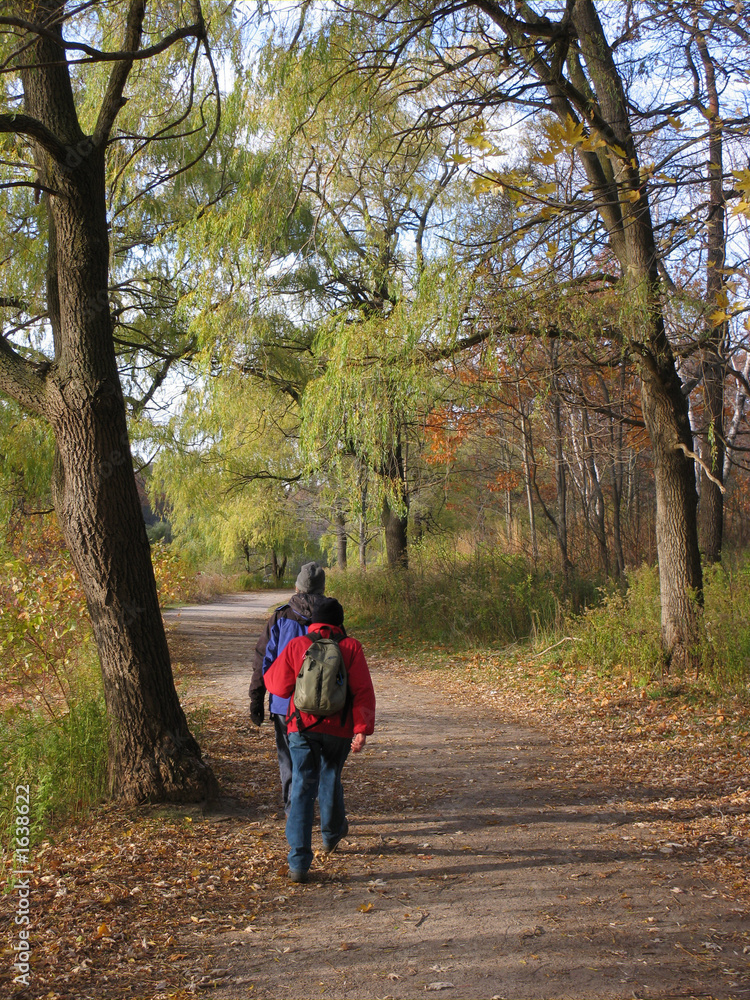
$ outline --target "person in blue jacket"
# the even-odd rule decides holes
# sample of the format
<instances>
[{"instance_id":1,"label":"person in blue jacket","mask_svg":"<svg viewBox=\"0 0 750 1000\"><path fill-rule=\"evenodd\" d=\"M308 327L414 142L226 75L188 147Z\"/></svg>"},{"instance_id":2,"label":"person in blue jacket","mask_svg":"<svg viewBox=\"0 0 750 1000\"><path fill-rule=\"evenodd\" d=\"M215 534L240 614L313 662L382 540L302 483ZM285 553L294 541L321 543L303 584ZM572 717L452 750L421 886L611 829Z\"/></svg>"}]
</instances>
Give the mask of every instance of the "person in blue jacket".
<instances>
[{"instance_id":1,"label":"person in blue jacket","mask_svg":"<svg viewBox=\"0 0 750 1000\"><path fill-rule=\"evenodd\" d=\"M253 672L249 691L251 721L259 727L264 722L266 687L264 681L265 672L293 638L306 634L308 625L315 620L315 612L325 599L325 570L316 562L309 562L302 566L296 580L296 591L287 604L276 609L272 614L256 646L253 661ZM292 766L288 740L286 718L290 699L271 694L269 698L269 714L274 725L284 810L288 815L292 776Z\"/></svg>"}]
</instances>

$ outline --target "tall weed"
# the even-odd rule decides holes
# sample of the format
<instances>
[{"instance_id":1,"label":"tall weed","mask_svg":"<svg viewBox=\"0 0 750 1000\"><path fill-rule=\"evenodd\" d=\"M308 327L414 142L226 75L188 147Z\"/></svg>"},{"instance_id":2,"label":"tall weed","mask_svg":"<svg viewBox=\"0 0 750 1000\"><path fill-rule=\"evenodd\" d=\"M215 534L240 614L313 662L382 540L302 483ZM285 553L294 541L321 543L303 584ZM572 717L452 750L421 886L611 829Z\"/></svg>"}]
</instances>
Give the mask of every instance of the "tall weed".
<instances>
[{"instance_id":1,"label":"tall weed","mask_svg":"<svg viewBox=\"0 0 750 1000\"><path fill-rule=\"evenodd\" d=\"M565 627L577 641L565 654L565 663L593 665L605 674L617 671L627 672L642 684L661 676L664 660L661 645L660 593L657 567L643 566L630 575L628 591L624 594L614 591L603 593L601 601L581 615L568 617ZM698 651L701 679L718 693L747 690L750 683L750 555L734 561L728 559L721 565L706 567L704 571L704 597L703 628Z\"/></svg>"},{"instance_id":2,"label":"tall weed","mask_svg":"<svg viewBox=\"0 0 750 1000\"><path fill-rule=\"evenodd\" d=\"M85 677L80 674L71 681L64 705L53 713L38 704L7 709L0 718L0 835L3 846L8 847L10 828L14 818L14 790L18 784L30 786L30 815L32 840L37 839L63 817L81 812L105 795L107 778L108 724L98 667L92 655Z\"/></svg>"},{"instance_id":3,"label":"tall weed","mask_svg":"<svg viewBox=\"0 0 750 1000\"><path fill-rule=\"evenodd\" d=\"M481 644L506 645L527 638L539 624L546 628L554 624L559 604L555 596L557 588L551 575L533 573L523 559L501 557L485 552L466 557L445 554L430 565L407 571L395 572L381 569L330 574L328 592L342 600L349 622L353 616L357 624L420 640L451 644L457 648L467 648Z\"/></svg>"},{"instance_id":4,"label":"tall weed","mask_svg":"<svg viewBox=\"0 0 750 1000\"><path fill-rule=\"evenodd\" d=\"M31 834L37 838L62 816L80 811L103 794L106 780L108 729L98 662L84 596L69 558L53 525L26 531L13 548L2 551L0 581L0 759L0 833L4 847L8 845L8 832L13 816L14 790L18 783L31 786Z\"/></svg>"},{"instance_id":5,"label":"tall weed","mask_svg":"<svg viewBox=\"0 0 750 1000\"><path fill-rule=\"evenodd\" d=\"M632 573L626 593L613 589L601 591L599 602L579 615L569 616L564 627L576 640L564 656L567 664L578 663L596 667L603 675L620 669L645 682L661 672L662 656L660 637L660 603L658 569L644 565Z\"/></svg>"},{"instance_id":6,"label":"tall weed","mask_svg":"<svg viewBox=\"0 0 750 1000\"><path fill-rule=\"evenodd\" d=\"M739 558L726 557L722 564L708 567L704 570L704 611L705 637L701 651L702 672L705 678L714 688L722 690L750 690L750 555L746 554Z\"/></svg>"}]
</instances>

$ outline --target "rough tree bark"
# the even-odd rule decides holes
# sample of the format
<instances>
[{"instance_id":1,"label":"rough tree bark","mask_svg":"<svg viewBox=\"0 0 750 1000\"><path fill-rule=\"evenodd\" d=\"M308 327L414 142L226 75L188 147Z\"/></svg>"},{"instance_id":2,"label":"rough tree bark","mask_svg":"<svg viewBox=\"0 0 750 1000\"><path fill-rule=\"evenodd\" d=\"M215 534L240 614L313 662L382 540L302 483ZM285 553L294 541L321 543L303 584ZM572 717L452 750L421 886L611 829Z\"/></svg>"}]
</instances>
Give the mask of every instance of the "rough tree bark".
<instances>
[{"instance_id":1,"label":"rough tree bark","mask_svg":"<svg viewBox=\"0 0 750 1000\"><path fill-rule=\"evenodd\" d=\"M106 704L111 726L109 768L111 791L128 802L205 799L216 794L216 781L190 731L176 693L129 447L125 405L118 376L108 300L108 229L105 198L105 150L133 60L115 61L93 135L85 135L80 127L60 29L66 4L49 1L8 5L16 17L31 23L20 56L25 104L24 115L0 115L0 130L24 136L33 141L39 180L44 189L48 223L48 312L54 338L55 360L43 365L28 362L0 337L0 389L51 423L57 447L53 487L55 510L85 593L101 663ZM146 3L130 2L123 52L135 52L140 43ZM201 24L192 33L200 38Z\"/></svg>"},{"instance_id":2,"label":"rough tree bark","mask_svg":"<svg viewBox=\"0 0 750 1000\"><path fill-rule=\"evenodd\" d=\"M281 581L285 575L288 557L285 553L281 559L274 548L272 551L272 570L275 581Z\"/></svg>"},{"instance_id":3,"label":"rough tree bark","mask_svg":"<svg viewBox=\"0 0 750 1000\"><path fill-rule=\"evenodd\" d=\"M387 564L389 568L396 569L400 568L407 569L408 564L407 526L408 520L407 516L400 516L392 507L385 497L382 506L382 522L385 536Z\"/></svg>"},{"instance_id":4,"label":"rough tree bark","mask_svg":"<svg viewBox=\"0 0 750 1000\"><path fill-rule=\"evenodd\" d=\"M405 510L403 514L398 513L393 502L385 495L382 501L381 520L385 534L387 566L393 569L408 569L408 535L407 531L409 502L404 461L400 439L396 436L395 441L388 455L386 464L379 470L379 474L386 483L390 482L396 494L401 496Z\"/></svg>"}]
</instances>

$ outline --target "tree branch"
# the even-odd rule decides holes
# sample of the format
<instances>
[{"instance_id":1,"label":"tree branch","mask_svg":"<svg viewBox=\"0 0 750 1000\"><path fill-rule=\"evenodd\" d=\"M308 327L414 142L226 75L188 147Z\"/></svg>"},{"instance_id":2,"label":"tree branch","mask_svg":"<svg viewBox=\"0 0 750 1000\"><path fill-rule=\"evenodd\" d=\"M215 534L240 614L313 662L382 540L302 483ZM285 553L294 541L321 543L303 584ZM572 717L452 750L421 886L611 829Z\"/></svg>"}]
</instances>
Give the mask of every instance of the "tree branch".
<instances>
[{"instance_id":1,"label":"tree branch","mask_svg":"<svg viewBox=\"0 0 750 1000\"><path fill-rule=\"evenodd\" d=\"M111 72L104 98L102 102L93 135L94 145L98 147L107 141L117 115L124 104L123 92L134 61L132 56L116 63ZM125 31L124 49L134 53L140 48L145 14L145 0L131 0Z\"/></svg>"},{"instance_id":2,"label":"tree branch","mask_svg":"<svg viewBox=\"0 0 750 1000\"><path fill-rule=\"evenodd\" d=\"M37 363L29 361L12 348L4 336L0 335L0 390L29 410L39 415L45 415L46 389L46 376L51 366L50 362Z\"/></svg>"},{"instance_id":3,"label":"tree branch","mask_svg":"<svg viewBox=\"0 0 750 1000\"><path fill-rule=\"evenodd\" d=\"M713 475L705 463L698 454L690 450L683 442L679 442L675 445L675 449L682 450L687 457L693 459L702 468L708 479L718 487L723 495L726 491L722 482Z\"/></svg>"},{"instance_id":4,"label":"tree branch","mask_svg":"<svg viewBox=\"0 0 750 1000\"><path fill-rule=\"evenodd\" d=\"M204 38L205 28L202 17L197 23L177 29L153 45L140 50L124 50L109 52L101 50L82 42L68 41L61 39L60 35L40 25L16 17L0 16L0 24L18 28L52 40L66 50L84 53L89 59L68 59L68 66L92 61L96 62L109 61L116 62L148 59L164 51L180 40L190 37Z\"/></svg>"},{"instance_id":5,"label":"tree branch","mask_svg":"<svg viewBox=\"0 0 750 1000\"><path fill-rule=\"evenodd\" d=\"M52 131L47 128L42 122L26 114L5 114L0 116L0 133L5 133L25 135L33 139L59 162L65 162L69 150Z\"/></svg>"}]
</instances>

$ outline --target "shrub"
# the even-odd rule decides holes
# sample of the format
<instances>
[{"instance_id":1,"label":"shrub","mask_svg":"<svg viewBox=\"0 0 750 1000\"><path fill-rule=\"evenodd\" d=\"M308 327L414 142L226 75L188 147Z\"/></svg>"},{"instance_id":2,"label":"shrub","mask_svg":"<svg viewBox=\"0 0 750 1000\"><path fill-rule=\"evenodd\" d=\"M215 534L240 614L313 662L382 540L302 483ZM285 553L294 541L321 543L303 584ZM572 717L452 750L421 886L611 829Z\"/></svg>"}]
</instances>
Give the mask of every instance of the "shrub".
<instances>
[{"instance_id":1,"label":"shrub","mask_svg":"<svg viewBox=\"0 0 750 1000\"><path fill-rule=\"evenodd\" d=\"M60 548L52 547L25 554L23 561L7 554L0 583L0 679L20 689L22 696L35 695L42 701L47 697L46 692L51 687L53 698L67 695L68 675L73 672L80 652L87 646L91 636L91 628L82 590L66 552Z\"/></svg>"},{"instance_id":2,"label":"shrub","mask_svg":"<svg viewBox=\"0 0 750 1000\"><path fill-rule=\"evenodd\" d=\"M603 594L601 601L581 615L569 618L565 627L578 641L565 654L566 663L594 664L601 672L626 671L643 683L662 675L664 660L661 645L660 598L657 567L644 566L631 574L628 591L624 595L612 590ZM704 632L697 652L701 678L717 692L746 690L750 679L750 558L745 557L734 564L727 560L723 565L706 567L704 571Z\"/></svg>"},{"instance_id":3,"label":"shrub","mask_svg":"<svg viewBox=\"0 0 750 1000\"><path fill-rule=\"evenodd\" d=\"M164 541L158 541L151 545L151 554L160 605L163 607L167 605L190 602L195 599L197 590L195 573L186 560L174 546Z\"/></svg>"},{"instance_id":4,"label":"shrub","mask_svg":"<svg viewBox=\"0 0 750 1000\"><path fill-rule=\"evenodd\" d=\"M171 528L171 524L166 521L158 521L150 525L147 525L146 530L149 541L152 545L158 542L162 541L166 543L171 543L172 539Z\"/></svg>"}]
</instances>

